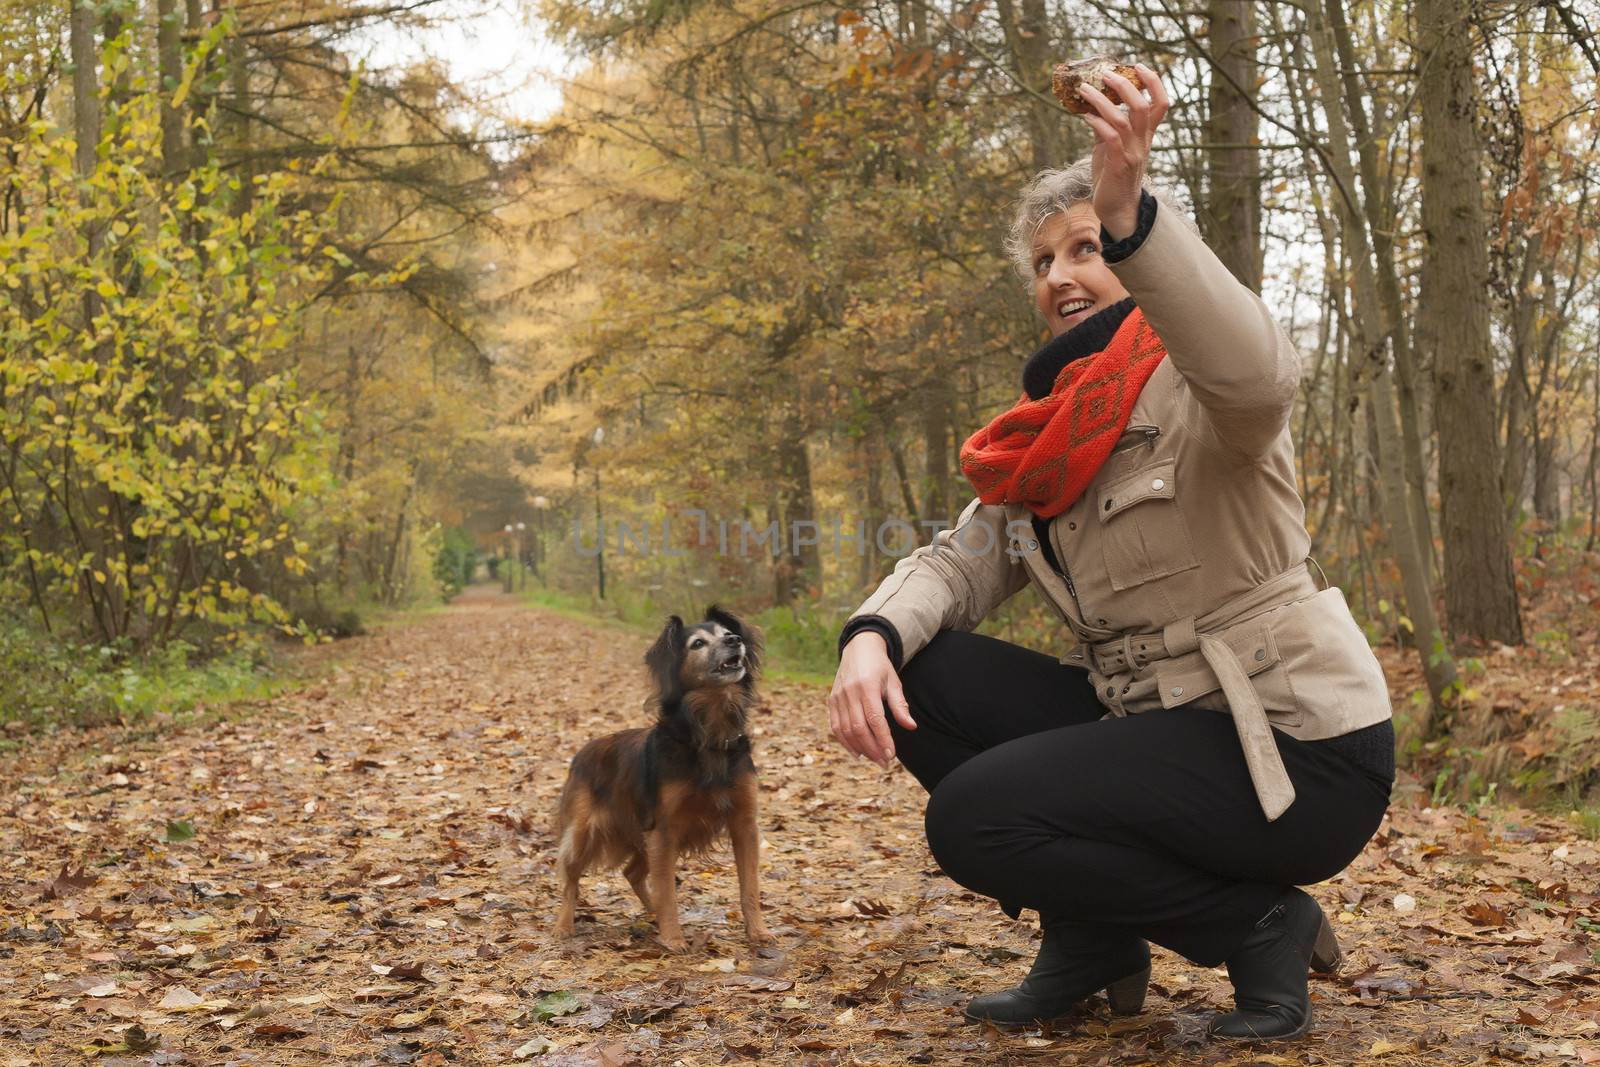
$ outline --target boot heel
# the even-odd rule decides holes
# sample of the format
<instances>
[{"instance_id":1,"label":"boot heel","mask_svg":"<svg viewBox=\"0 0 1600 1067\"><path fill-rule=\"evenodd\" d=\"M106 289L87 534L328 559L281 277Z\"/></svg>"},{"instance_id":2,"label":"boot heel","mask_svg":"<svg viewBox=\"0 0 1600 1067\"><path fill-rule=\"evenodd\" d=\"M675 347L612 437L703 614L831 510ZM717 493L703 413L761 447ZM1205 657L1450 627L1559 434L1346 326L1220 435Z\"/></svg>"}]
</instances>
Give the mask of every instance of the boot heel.
<instances>
[{"instance_id":1,"label":"boot heel","mask_svg":"<svg viewBox=\"0 0 1600 1067\"><path fill-rule=\"evenodd\" d=\"M1105 989L1112 1012L1119 1015L1133 1015L1141 1011L1146 998L1151 967L1147 964L1139 971L1109 984Z\"/></svg>"},{"instance_id":2,"label":"boot heel","mask_svg":"<svg viewBox=\"0 0 1600 1067\"><path fill-rule=\"evenodd\" d=\"M1342 964L1343 954L1332 927L1323 914L1315 941L1310 961L1310 968L1313 973L1328 975L1336 974Z\"/></svg>"}]
</instances>

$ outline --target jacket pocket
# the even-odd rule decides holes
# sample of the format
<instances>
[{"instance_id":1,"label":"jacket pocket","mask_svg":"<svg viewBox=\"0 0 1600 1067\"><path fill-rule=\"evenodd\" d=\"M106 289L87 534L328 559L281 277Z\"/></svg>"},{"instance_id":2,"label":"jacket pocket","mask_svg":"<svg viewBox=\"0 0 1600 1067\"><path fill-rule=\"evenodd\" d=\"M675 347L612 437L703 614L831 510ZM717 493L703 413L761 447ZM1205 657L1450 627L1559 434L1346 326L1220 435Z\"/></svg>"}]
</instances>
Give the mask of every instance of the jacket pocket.
<instances>
[{"instance_id":1,"label":"jacket pocket","mask_svg":"<svg viewBox=\"0 0 1600 1067\"><path fill-rule=\"evenodd\" d=\"M1152 425L1136 425L1127 427L1112 450L1113 455L1129 452L1142 446L1153 449L1162 432L1159 427Z\"/></svg>"},{"instance_id":2,"label":"jacket pocket","mask_svg":"<svg viewBox=\"0 0 1600 1067\"><path fill-rule=\"evenodd\" d=\"M1167 460L1118 478L1098 491L1097 504L1105 562L1112 589L1121 591L1201 565L1177 497L1174 460Z\"/></svg>"}]
</instances>

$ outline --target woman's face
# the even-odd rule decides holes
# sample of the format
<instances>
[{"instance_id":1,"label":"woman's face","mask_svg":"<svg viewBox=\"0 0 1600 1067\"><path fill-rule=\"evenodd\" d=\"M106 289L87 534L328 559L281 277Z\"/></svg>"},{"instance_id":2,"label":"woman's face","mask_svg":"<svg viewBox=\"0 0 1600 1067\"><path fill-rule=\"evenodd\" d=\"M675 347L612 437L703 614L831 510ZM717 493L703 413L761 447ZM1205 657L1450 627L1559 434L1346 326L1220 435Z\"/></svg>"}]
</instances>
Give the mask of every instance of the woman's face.
<instances>
[{"instance_id":1,"label":"woman's face","mask_svg":"<svg viewBox=\"0 0 1600 1067\"><path fill-rule=\"evenodd\" d=\"M1100 221L1089 203L1079 203L1067 210L1047 216L1035 234L1032 247L1035 303L1050 327L1053 336L1059 336L1099 311L1130 296L1100 256Z\"/></svg>"}]
</instances>

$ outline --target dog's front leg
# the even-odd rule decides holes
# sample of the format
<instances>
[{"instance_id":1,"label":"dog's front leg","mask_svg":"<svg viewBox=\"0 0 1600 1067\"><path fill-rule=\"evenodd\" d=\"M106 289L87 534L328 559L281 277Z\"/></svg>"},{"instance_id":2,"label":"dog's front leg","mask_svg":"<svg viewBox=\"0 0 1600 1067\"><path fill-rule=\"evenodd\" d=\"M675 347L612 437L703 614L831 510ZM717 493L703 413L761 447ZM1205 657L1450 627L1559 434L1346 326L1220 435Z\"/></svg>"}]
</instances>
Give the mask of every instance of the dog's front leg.
<instances>
[{"instance_id":1,"label":"dog's front leg","mask_svg":"<svg viewBox=\"0 0 1600 1067\"><path fill-rule=\"evenodd\" d=\"M656 913L659 941L670 950L682 952L687 946L681 929L676 891L676 847L668 827L660 823L646 834L646 847L649 870L649 896Z\"/></svg>"},{"instance_id":2,"label":"dog's front leg","mask_svg":"<svg viewBox=\"0 0 1600 1067\"><path fill-rule=\"evenodd\" d=\"M748 941L752 944L762 944L772 940L772 936L765 926L761 912L759 881L760 836L757 817L757 781L753 775L743 779L736 787L729 828L739 882L741 906Z\"/></svg>"}]
</instances>

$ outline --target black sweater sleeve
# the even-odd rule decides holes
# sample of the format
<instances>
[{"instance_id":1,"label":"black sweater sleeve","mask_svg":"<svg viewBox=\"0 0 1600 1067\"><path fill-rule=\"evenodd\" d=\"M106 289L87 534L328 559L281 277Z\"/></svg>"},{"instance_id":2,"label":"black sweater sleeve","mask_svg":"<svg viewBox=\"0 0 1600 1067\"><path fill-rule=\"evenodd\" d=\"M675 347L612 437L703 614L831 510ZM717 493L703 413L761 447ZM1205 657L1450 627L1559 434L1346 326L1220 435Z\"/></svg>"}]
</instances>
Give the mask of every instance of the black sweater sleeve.
<instances>
[{"instance_id":1,"label":"black sweater sleeve","mask_svg":"<svg viewBox=\"0 0 1600 1067\"><path fill-rule=\"evenodd\" d=\"M838 653L841 658L845 645L860 632L868 630L878 633L883 637L888 647L888 654L897 672L901 669L903 648L900 636L892 622L883 616L869 614L854 617L847 622L841 632L838 643Z\"/></svg>"},{"instance_id":2,"label":"black sweater sleeve","mask_svg":"<svg viewBox=\"0 0 1600 1067\"><path fill-rule=\"evenodd\" d=\"M1142 191L1138 213L1137 227L1134 233L1120 241L1115 240L1102 226L1101 237L1102 246L1101 257L1106 263L1116 263L1131 256L1142 244L1153 228L1158 210L1158 201L1147 191Z\"/></svg>"}]
</instances>

